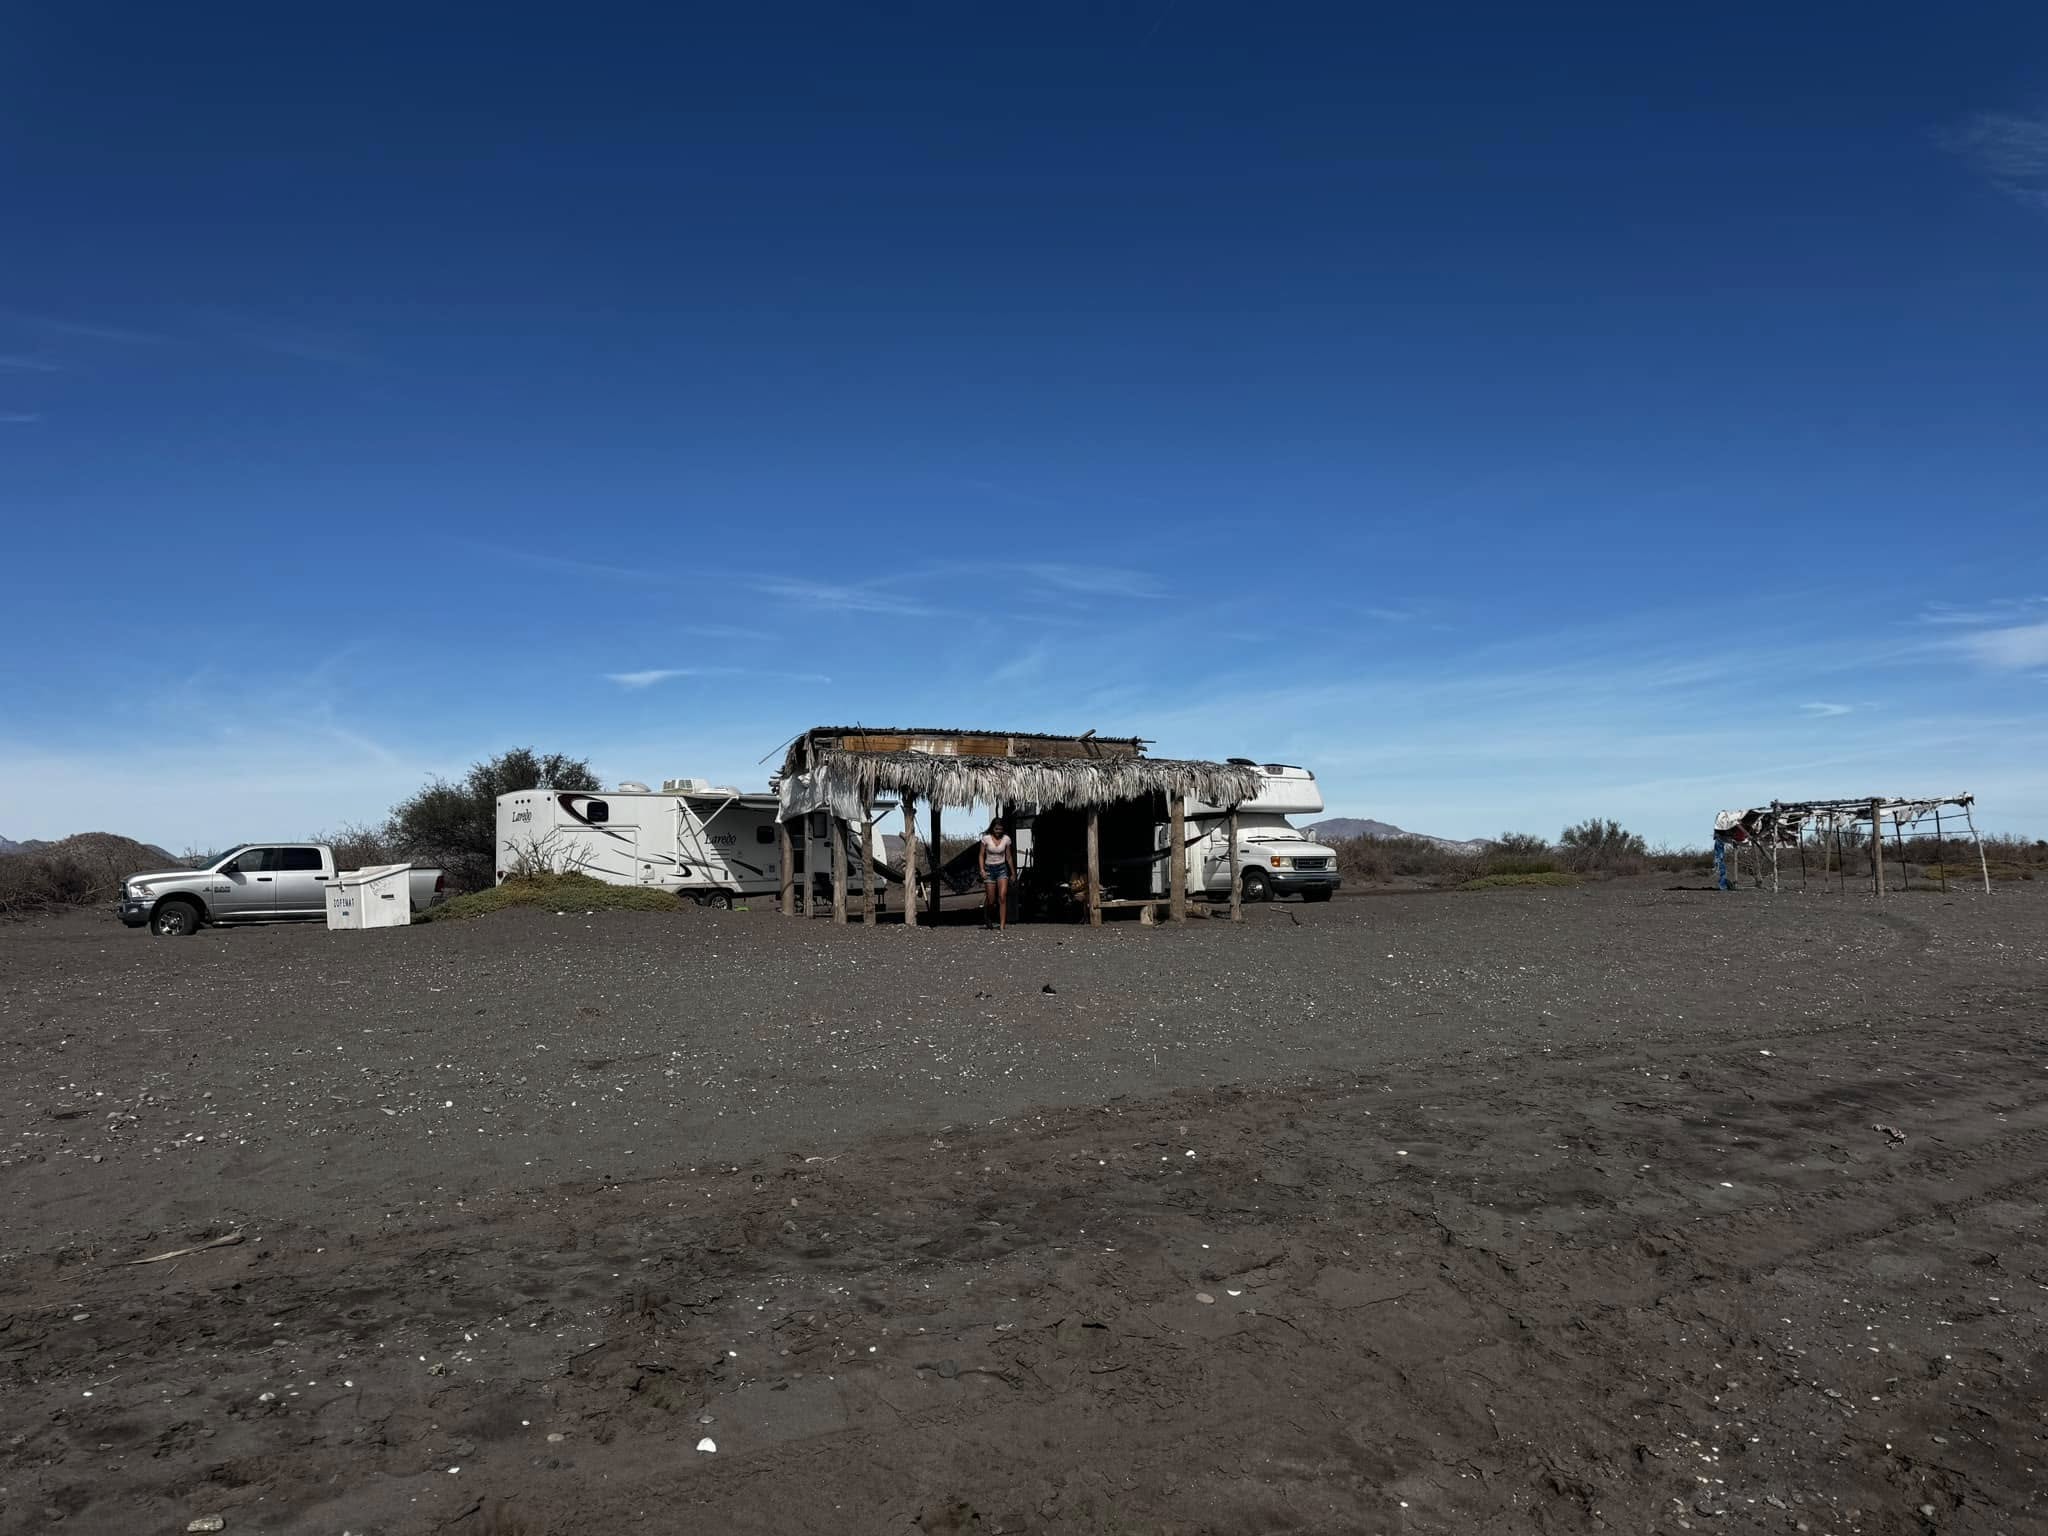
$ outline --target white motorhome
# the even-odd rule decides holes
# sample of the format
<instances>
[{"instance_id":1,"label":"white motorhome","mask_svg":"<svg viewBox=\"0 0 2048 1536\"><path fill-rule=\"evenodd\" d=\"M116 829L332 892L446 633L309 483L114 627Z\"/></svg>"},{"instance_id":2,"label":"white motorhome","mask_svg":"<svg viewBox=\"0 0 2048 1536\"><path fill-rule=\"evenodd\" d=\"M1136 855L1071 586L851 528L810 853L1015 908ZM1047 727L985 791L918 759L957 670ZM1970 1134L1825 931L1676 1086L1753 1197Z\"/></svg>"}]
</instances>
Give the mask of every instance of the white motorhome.
<instances>
[{"instance_id":1,"label":"white motorhome","mask_svg":"<svg viewBox=\"0 0 2048 1536\"><path fill-rule=\"evenodd\" d=\"M1309 901L1329 900L1342 885L1334 849L1308 839L1287 820L1290 815L1322 813L1326 805L1312 771L1298 766L1231 758L1233 765L1256 768L1264 780L1256 797L1239 805L1237 846L1233 860L1225 808L1191 803L1186 827L1188 891L1227 899L1234 878L1241 881L1246 901L1265 901L1281 895L1298 895ZM1163 894L1167 886L1164 860L1157 869L1155 890ZM1158 833L1160 849L1170 848L1170 829L1162 825Z\"/></svg>"},{"instance_id":2,"label":"white motorhome","mask_svg":"<svg viewBox=\"0 0 2048 1536\"><path fill-rule=\"evenodd\" d=\"M658 792L634 781L596 792L537 789L501 795L496 806L496 880L533 872L579 872L609 883L668 889L708 906L727 907L737 898L772 896L780 890L781 870L776 825L779 798L771 793L749 794L697 778L666 779ZM864 891L868 865L883 863L879 836L864 859L856 837L849 851L849 893ZM821 853L821 867L810 881L815 897L829 900L830 869ZM802 875L805 840L801 826L792 829L798 875Z\"/></svg>"}]
</instances>

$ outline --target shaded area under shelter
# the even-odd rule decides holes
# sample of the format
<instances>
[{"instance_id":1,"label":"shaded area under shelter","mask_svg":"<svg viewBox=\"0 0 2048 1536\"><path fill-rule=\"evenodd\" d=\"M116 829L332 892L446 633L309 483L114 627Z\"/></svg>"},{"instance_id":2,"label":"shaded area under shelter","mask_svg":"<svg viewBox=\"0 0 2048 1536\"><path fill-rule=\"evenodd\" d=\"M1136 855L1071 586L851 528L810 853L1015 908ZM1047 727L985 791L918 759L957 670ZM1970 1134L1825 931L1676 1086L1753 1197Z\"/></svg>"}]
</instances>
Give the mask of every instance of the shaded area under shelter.
<instances>
[{"instance_id":1,"label":"shaded area under shelter","mask_svg":"<svg viewBox=\"0 0 2048 1536\"><path fill-rule=\"evenodd\" d=\"M966 890L978 882L974 849L948 861L936 860L920 901L919 806L927 808L929 849L943 848L943 810L993 805L1015 837L1017 862L1013 898L1028 915L1103 921L1105 912L1136 911L1144 921L1188 916L1187 839L1189 805L1219 807L1236 845L1236 807L1258 795L1261 779L1253 765L1147 757L1143 738L972 730L856 727L814 727L791 742L777 780L785 916L796 915L795 870L805 870L807 890L818 891L828 861L831 910L836 922L849 919L849 874L857 849L871 848L877 812L900 805L905 839L900 867L879 864L875 873L905 888L904 922L937 921L943 889ZM874 881L859 881L867 922L879 921ZM1238 917L1241 899L1233 870L1231 910Z\"/></svg>"}]
</instances>

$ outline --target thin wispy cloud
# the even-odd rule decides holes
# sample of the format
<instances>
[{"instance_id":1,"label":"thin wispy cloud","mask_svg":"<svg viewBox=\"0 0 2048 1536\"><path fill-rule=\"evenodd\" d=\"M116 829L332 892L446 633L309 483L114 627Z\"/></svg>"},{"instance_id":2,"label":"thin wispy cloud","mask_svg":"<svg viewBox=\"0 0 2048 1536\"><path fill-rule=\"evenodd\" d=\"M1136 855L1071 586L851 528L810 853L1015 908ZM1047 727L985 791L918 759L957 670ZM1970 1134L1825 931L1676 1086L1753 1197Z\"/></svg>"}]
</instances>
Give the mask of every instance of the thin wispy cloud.
<instances>
[{"instance_id":1,"label":"thin wispy cloud","mask_svg":"<svg viewBox=\"0 0 2048 1536\"><path fill-rule=\"evenodd\" d=\"M1045 672L1051 659L1051 648L1043 644L1030 647L995 667L988 675L988 683L998 686L1012 686L1037 679Z\"/></svg>"},{"instance_id":2,"label":"thin wispy cloud","mask_svg":"<svg viewBox=\"0 0 2048 1536\"><path fill-rule=\"evenodd\" d=\"M2048 622L2036 623L1975 631L1957 642L1959 648L1983 665L2002 671L2048 668Z\"/></svg>"},{"instance_id":3,"label":"thin wispy cloud","mask_svg":"<svg viewBox=\"0 0 2048 1536\"><path fill-rule=\"evenodd\" d=\"M73 320L66 318L16 310L0 310L0 322L43 335L134 345L153 345L166 339L158 334L122 326Z\"/></svg>"},{"instance_id":4,"label":"thin wispy cloud","mask_svg":"<svg viewBox=\"0 0 2048 1536\"><path fill-rule=\"evenodd\" d=\"M1970 162L1989 183L2010 197L2033 206L2048 208L2048 114L1981 113L1941 136L1944 146Z\"/></svg>"},{"instance_id":5,"label":"thin wispy cloud","mask_svg":"<svg viewBox=\"0 0 2048 1536\"><path fill-rule=\"evenodd\" d=\"M1010 568L1015 575L1055 591L1072 595L1144 599L1164 596L1164 588L1157 578L1146 572L1102 566L1036 562Z\"/></svg>"},{"instance_id":6,"label":"thin wispy cloud","mask_svg":"<svg viewBox=\"0 0 2048 1536\"><path fill-rule=\"evenodd\" d=\"M60 364L40 357L18 354L0 354L0 371L11 371L51 374L71 371Z\"/></svg>"},{"instance_id":7,"label":"thin wispy cloud","mask_svg":"<svg viewBox=\"0 0 2048 1536\"><path fill-rule=\"evenodd\" d=\"M1829 718L1847 715L1853 712L1853 706L1844 704L1824 702L1809 702L1800 706L1803 713L1814 718Z\"/></svg>"},{"instance_id":8,"label":"thin wispy cloud","mask_svg":"<svg viewBox=\"0 0 2048 1536\"><path fill-rule=\"evenodd\" d=\"M841 585L785 578L753 583L754 590L772 599L816 610L910 617L932 617L938 611L923 601L898 594L874 585Z\"/></svg>"},{"instance_id":9,"label":"thin wispy cloud","mask_svg":"<svg viewBox=\"0 0 2048 1536\"><path fill-rule=\"evenodd\" d=\"M42 414L38 412L0 411L0 424L19 425L32 424L43 420Z\"/></svg>"},{"instance_id":10,"label":"thin wispy cloud","mask_svg":"<svg viewBox=\"0 0 2048 1536\"><path fill-rule=\"evenodd\" d=\"M459 547L515 564L580 577L589 577L641 585L665 585L673 583L675 578L665 571L647 568L628 567L588 561L514 546L463 540L455 541Z\"/></svg>"},{"instance_id":11,"label":"thin wispy cloud","mask_svg":"<svg viewBox=\"0 0 2048 1536\"><path fill-rule=\"evenodd\" d=\"M833 679L823 674L723 666L705 667L658 668L603 674L607 680L629 690L640 690L678 679L694 679L751 677L812 684L830 684Z\"/></svg>"},{"instance_id":12,"label":"thin wispy cloud","mask_svg":"<svg viewBox=\"0 0 2048 1536\"><path fill-rule=\"evenodd\" d=\"M2023 671L2048 666L2048 596L2037 595L2013 598L1992 598L1969 606L1941 603L1931 605L1919 615L1920 623L1963 632L1933 643L1932 650L1965 656L1993 671Z\"/></svg>"},{"instance_id":13,"label":"thin wispy cloud","mask_svg":"<svg viewBox=\"0 0 2048 1536\"><path fill-rule=\"evenodd\" d=\"M1992 599L1969 605L1934 603L1929 605L1917 616L1919 623L1940 626L1981 626L2009 624L2048 608L2048 596Z\"/></svg>"}]
</instances>

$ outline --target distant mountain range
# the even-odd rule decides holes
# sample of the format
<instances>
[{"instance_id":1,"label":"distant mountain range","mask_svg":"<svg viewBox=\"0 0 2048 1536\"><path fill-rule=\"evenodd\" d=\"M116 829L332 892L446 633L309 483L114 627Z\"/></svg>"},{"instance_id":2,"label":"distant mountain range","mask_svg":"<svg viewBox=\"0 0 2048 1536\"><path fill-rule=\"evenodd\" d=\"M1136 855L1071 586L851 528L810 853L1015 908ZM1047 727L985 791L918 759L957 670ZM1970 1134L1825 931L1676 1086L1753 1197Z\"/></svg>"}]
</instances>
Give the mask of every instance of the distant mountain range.
<instances>
[{"instance_id":1,"label":"distant mountain range","mask_svg":"<svg viewBox=\"0 0 2048 1536\"><path fill-rule=\"evenodd\" d=\"M47 840L33 839L17 841L0 835L0 856L32 853L57 847L58 843ZM151 859L159 861L163 865L175 867L178 861L175 856L155 845L143 844L124 838L113 838L116 843L139 849ZM106 841L109 834L82 834L78 837L62 840L66 843L76 844L88 838Z\"/></svg>"},{"instance_id":2,"label":"distant mountain range","mask_svg":"<svg viewBox=\"0 0 2048 1536\"><path fill-rule=\"evenodd\" d=\"M1412 832L1379 820L1341 817L1327 819L1307 825L1302 830L1324 843L1357 838L1391 839L1396 838L1415 838L1456 852L1479 852L1485 847L1485 840L1459 840Z\"/></svg>"}]
</instances>

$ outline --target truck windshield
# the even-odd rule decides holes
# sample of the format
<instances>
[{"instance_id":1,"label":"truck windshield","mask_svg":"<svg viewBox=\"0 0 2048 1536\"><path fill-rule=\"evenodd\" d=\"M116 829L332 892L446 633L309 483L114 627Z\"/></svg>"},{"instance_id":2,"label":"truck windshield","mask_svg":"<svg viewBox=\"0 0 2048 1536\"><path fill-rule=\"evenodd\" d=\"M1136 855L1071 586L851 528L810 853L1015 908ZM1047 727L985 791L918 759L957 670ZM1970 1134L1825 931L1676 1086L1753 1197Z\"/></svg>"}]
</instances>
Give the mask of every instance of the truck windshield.
<instances>
[{"instance_id":1,"label":"truck windshield","mask_svg":"<svg viewBox=\"0 0 2048 1536\"><path fill-rule=\"evenodd\" d=\"M209 861L210 867L216 867L231 859L251 845L236 845L216 855Z\"/></svg>"}]
</instances>

